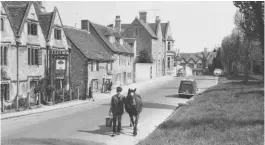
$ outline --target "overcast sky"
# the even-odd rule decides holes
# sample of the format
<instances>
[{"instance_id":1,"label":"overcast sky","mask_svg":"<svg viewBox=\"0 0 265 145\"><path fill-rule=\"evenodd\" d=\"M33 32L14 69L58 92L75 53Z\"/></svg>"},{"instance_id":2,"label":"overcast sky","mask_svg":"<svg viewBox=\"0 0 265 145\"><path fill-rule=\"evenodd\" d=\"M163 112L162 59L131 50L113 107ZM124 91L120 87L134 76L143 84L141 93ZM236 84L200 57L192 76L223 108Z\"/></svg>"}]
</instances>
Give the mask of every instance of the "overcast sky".
<instances>
[{"instance_id":1,"label":"overcast sky","mask_svg":"<svg viewBox=\"0 0 265 145\"><path fill-rule=\"evenodd\" d=\"M236 9L232 2L233 1L206 1L202 2L196 1L192 2L184 1L173 1L161 2L157 1L153 2L149 1L145 2L137 1L133 2L125 1L109 1L105 2L101 1L96 2L90 1L81 1L77 2L67 1L60 1L56 2L52 1L46 1L45 4L47 11L52 11L55 5L58 9L64 25L76 26L78 28L82 27L80 23L81 19L87 19L98 24L107 25L114 22L116 15L120 15L122 23L131 23L138 14L140 10L147 10L147 18L148 22L155 22L155 15L159 16L162 22L170 21L173 35L175 42L175 47L179 49L180 47L180 52L193 52L202 51L204 47L211 49L216 45L220 45L222 38L230 33L234 27L234 23L233 19Z\"/></svg>"}]
</instances>

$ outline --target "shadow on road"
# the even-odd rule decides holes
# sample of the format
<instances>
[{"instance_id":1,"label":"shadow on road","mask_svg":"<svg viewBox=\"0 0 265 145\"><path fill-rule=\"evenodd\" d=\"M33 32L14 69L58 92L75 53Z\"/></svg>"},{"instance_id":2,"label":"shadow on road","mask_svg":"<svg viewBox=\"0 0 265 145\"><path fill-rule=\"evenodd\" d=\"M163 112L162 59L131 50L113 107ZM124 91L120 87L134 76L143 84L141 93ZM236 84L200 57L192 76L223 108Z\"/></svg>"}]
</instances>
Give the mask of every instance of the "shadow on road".
<instances>
[{"instance_id":1,"label":"shadow on road","mask_svg":"<svg viewBox=\"0 0 265 145\"><path fill-rule=\"evenodd\" d=\"M170 95L165 96L165 97L178 98L185 99L189 99L193 96L187 96L175 94Z\"/></svg>"},{"instance_id":2,"label":"shadow on road","mask_svg":"<svg viewBox=\"0 0 265 145\"><path fill-rule=\"evenodd\" d=\"M158 109L175 109L176 107L177 106L165 104L152 102L143 102L143 108ZM103 105L109 106L111 104L109 103L104 103L106 104L100 104Z\"/></svg>"},{"instance_id":3,"label":"shadow on road","mask_svg":"<svg viewBox=\"0 0 265 145\"><path fill-rule=\"evenodd\" d=\"M99 127L98 125L99 129L93 130L92 131L86 130L78 130L78 132L81 132L95 134L104 135L111 136L112 134L112 127L107 127L104 125L99 125ZM127 131L122 130L124 129L132 128L131 127L127 126L122 126L121 134L133 136L132 131L131 132Z\"/></svg>"}]
</instances>

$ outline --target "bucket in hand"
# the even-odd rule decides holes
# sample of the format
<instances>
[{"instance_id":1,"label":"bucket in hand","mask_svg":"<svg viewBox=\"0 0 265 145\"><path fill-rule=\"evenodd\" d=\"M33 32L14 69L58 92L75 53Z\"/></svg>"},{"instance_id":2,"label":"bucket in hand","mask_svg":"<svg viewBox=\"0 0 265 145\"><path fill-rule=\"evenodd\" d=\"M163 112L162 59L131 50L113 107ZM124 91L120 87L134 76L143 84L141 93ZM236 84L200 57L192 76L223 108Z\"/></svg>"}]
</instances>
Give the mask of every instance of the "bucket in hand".
<instances>
[{"instance_id":1,"label":"bucket in hand","mask_svg":"<svg viewBox=\"0 0 265 145\"><path fill-rule=\"evenodd\" d=\"M108 116L107 118L106 116L106 127L112 127L112 117Z\"/></svg>"}]
</instances>

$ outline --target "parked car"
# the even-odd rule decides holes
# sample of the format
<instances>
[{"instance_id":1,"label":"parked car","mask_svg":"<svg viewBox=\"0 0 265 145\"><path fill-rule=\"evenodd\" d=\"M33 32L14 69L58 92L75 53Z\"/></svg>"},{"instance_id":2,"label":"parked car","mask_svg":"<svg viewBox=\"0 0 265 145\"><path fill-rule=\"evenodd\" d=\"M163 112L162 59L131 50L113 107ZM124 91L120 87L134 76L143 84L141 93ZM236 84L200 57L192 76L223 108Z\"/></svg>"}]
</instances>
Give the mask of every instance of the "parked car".
<instances>
[{"instance_id":1,"label":"parked car","mask_svg":"<svg viewBox=\"0 0 265 145\"><path fill-rule=\"evenodd\" d=\"M186 97L191 97L195 95L196 95L197 91L198 91L197 82L195 80L191 79L182 79L180 83L179 89L178 91L179 97L185 96Z\"/></svg>"},{"instance_id":2,"label":"parked car","mask_svg":"<svg viewBox=\"0 0 265 145\"><path fill-rule=\"evenodd\" d=\"M223 75L223 71L220 69L215 69L213 73L214 76L219 76Z\"/></svg>"}]
</instances>

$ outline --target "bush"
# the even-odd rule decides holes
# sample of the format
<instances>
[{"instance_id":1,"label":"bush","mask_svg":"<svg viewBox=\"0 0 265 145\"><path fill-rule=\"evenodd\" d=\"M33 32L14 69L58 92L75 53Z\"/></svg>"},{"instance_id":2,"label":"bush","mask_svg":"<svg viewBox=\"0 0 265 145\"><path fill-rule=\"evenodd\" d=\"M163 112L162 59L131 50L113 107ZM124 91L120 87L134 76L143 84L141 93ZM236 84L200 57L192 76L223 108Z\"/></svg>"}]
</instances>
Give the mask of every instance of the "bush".
<instances>
[{"instance_id":1,"label":"bush","mask_svg":"<svg viewBox=\"0 0 265 145\"><path fill-rule=\"evenodd\" d=\"M18 102L19 106L19 108L27 108L28 107L28 103L27 98L19 98Z\"/></svg>"}]
</instances>

